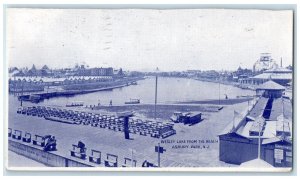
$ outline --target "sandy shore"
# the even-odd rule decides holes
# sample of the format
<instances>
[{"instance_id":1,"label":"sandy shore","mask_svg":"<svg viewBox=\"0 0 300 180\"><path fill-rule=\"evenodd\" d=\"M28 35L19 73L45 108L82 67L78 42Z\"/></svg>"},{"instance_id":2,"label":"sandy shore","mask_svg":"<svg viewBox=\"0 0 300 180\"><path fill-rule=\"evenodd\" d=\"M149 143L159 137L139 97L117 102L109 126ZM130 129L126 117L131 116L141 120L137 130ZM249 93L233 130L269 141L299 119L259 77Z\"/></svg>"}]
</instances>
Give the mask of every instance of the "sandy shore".
<instances>
[{"instance_id":1,"label":"sandy shore","mask_svg":"<svg viewBox=\"0 0 300 180\"><path fill-rule=\"evenodd\" d=\"M221 105L231 105L239 103L245 102L249 100L251 100L254 98L236 98L232 99L223 99L219 100L215 99L209 100L193 101L179 102L179 104L204 104Z\"/></svg>"},{"instance_id":2,"label":"sandy shore","mask_svg":"<svg viewBox=\"0 0 300 180\"><path fill-rule=\"evenodd\" d=\"M194 111L201 112L205 117L212 113L220 111L224 105L232 105L245 102L253 98L236 98L234 99L223 99L219 101L215 99L209 100L193 101L179 102L175 102L171 104L157 104L156 115L157 118L163 120L167 120L171 117L174 112L178 111L183 112L187 112ZM143 117L150 118L155 118L155 111L154 104L134 104L132 105L125 105L103 106L97 106L87 109L96 111L117 112L132 111Z\"/></svg>"}]
</instances>

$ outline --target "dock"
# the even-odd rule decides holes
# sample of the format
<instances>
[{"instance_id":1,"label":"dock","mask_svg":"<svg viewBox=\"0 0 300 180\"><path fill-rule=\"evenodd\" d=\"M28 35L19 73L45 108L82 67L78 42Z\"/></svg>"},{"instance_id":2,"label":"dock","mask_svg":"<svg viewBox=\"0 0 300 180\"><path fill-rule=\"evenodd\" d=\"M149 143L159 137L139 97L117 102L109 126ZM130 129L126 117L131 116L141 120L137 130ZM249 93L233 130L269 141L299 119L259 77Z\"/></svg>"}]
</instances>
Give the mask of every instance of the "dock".
<instances>
[{"instance_id":1,"label":"dock","mask_svg":"<svg viewBox=\"0 0 300 180\"><path fill-rule=\"evenodd\" d=\"M116 88L119 88L131 85L127 83L121 85L108 87L95 89L83 90L64 90L60 91L46 92L38 93L27 95L22 95L18 96L18 99L24 101L29 101L38 103L39 102L45 99L47 99L57 97L70 96L74 96L80 94L84 94L96 92L101 91L108 91L112 90Z\"/></svg>"}]
</instances>

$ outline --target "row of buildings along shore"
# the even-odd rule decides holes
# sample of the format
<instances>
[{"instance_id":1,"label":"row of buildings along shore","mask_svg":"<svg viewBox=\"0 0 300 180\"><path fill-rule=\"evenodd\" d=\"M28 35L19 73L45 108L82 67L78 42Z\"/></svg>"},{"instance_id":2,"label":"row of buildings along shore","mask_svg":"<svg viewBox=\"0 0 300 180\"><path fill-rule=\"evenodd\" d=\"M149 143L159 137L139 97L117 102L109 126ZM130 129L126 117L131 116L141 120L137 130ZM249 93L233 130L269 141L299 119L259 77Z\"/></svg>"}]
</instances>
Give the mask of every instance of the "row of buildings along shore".
<instances>
[{"instance_id":1,"label":"row of buildings along shore","mask_svg":"<svg viewBox=\"0 0 300 180\"><path fill-rule=\"evenodd\" d=\"M9 80L10 92L25 91L39 91L43 90L45 86L60 85L76 84L89 83L97 83L101 84L110 83L116 80L132 77L140 77L156 75L167 77L184 77L207 81L227 83L235 85L241 88L255 89L256 86L270 80L270 79L279 84L285 86L292 86L292 79L293 75L292 66L282 67L282 59L280 65L279 65L274 61L269 53L262 53L260 58L254 63L252 70L246 68L244 69L240 67L235 71L219 71L211 70L207 71L195 70L190 70L178 72L174 71L170 72L157 71L153 72L129 71L124 71L122 69L114 69L111 67L90 68L84 65L77 65L73 68L55 69L51 69L45 64L41 69L37 69L34 64L31 69L14 67L9 69Z\"/></svg>"},{"instance_id":2,"label":"row of buildings along shore","mask_svg":"<svg viewBox=\"0 0 300 180\"><path fill-rule=\"evenodd\" d=\"M9 92L31 92L44 91L46 87L53 86L60 86L66 90L75 90L85 88L101 88L111 86L116 86L123 82L126 83L131 76L126 76L122 69L115 70L111 67L103 68L104 67L96 68L88 68L83 65L79 66L77 65L73 68L68 68L64 69L56 70L49 69L46 65L39 69L37 69L34 64L31 69L23 68L24 69L12 68L9 71Z\"/></svg>"}]
</instances>

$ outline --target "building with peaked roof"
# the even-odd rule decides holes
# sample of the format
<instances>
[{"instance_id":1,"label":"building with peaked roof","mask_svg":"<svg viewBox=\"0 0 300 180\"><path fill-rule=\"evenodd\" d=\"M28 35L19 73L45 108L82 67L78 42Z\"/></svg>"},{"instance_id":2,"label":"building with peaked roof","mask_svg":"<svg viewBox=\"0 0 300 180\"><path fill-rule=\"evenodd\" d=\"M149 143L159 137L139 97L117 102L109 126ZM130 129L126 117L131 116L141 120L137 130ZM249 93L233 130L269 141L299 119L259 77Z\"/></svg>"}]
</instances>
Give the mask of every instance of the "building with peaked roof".
<instances>
[{"instance_id":1,"label":"building with peaked roof","mask_svg":"<svg viewBox=\"0 0 300 180\"><path fill-rule=\"evenodd\" d=\"M277 83L272 80L268 80L268 81L260 85L255 89L258 90L266 90L270 91L275 90L285 90L285 87Z\"/></svg>"},{"instance_id":2,"label":"building with peaked roof","mask_svg":"<svg viewBox=\"0 0 300 180\"><path fill-rule=\"evenodd\" d=\"M263 97L270 98L278 98L282 97L283 93L283 90L284 92L286 88L279 84L271 80L269 80L264 83L259 85L256 89L256 94L258 95L262 95Z\"/></svg>"},{"instance_id":3,"label":"building with peaked roof","mask_svg":"<svg viewBox=\"0 0 300 180\"><path fill-rule=\"evenodd\" d=\"M249 78L253 85L254 84L261 84L271 79L272 80L277 83L285 86L292 81L292 75L293 77L292 70L290 70L285 68L279 67L274 67L274 68L264 71L263 73L250 78Z\"/></svg>"},{"instance_id":4,"label":"building with peaked roof","mask_svg":"<svg viewBox=\"0 0 300 180\"><path fill-rule=\"evenodd\" d=\"M257 92L264 92L252 101L250 108L235 116L231 123L225 128L223 132L219 134L219 160L228 163L239 165L252 160L260 159L275 167L291 167L292 165L292 106L291 101L282 97L282 93L284 90L282 86L272 81L269 81L257 88ZM252 166L255 167L255 162Z\"/></svg>"},{"instance_id":5,"label":"building with peaked roof","mask_svg":"<svg viewBox=\"0 0 300 180\"><path fill-rule=\"evenodd\" d=\"M287 68L283 68L282 65L282 58L280 66L272 59L270 54L268 53L262 53L260 59L256 61L254 65L253 66L253 74L257 74L254 76L248 76L250 75L243 77L244 76L239 76L238 81L242 84L247 84L258 85L263 83L271 79L272 80L284 86L288 86L291 81L292 81L293 75L292 66L288 66Z\"/></svg>"},{"instance_id":6,"label":"building with peaked roof","mask_svg":"<svg viewBox=\"0 0 300 180\"><path fill-rule=\"evenodd\" d=\"M293 162L292 153L292 142L289 138L285 138L285 136L281 136L280 138L276 137L269 139L264 139L262 142L262 151L265 153L262 155L264 160L270 164L274 165L276 167L292 167L292 160Z\"/></svg>"}]
</instances>

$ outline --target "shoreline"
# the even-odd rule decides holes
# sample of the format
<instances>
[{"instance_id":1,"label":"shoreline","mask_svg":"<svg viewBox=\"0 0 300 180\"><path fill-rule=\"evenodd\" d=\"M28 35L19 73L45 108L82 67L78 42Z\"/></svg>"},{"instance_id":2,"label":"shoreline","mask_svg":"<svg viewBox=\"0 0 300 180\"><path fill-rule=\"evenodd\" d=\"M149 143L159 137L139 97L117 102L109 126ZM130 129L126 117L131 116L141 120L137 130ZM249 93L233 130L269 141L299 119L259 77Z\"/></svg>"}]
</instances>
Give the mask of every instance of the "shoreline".
<instances>
[{"instance_id":1,"label":"shoreline","mask_svg":"<svg viewBox=\"0 0 300 180\"><path fill-rule=\"evenodd\" d=\"M217 99L205 100L201 100L197 101L197 100L181 102L178 102L178 104L201 104L218 105L231 105L240 103L248 101L253 99L253 97L242 97L244 98L240 98L224 99L219 100Z\"/></svg>"},{"instance_id":2,"label":"shoreline","mask_svg":"<svg viewBox=\"0 0 300 180\"><path fill-rule=\"evenodd\" d=\"M156 106L157 111L156 118L163 120L169 120L173 113L177 111L182 112L200 112L205 116L212 113L216 113L220 112L223 108L227 106L231 106L253 100L252 96L247 98L243 98L225 99L219 101L218 99L201 100L197 101L197 100L193 101L166 103L158 103ZM105 106L96 106L83 107L86 109L93 111L104 111L110 113L124 112L128 111L132 111L136 113L137 117L143 117L151 119L155 118L154 104L132 104L130 105L126 104L121 105Z\"/></svg>"},{"instance_id":3,"label":"shoreline","mask_svg":"<svg viewBox=\"0 0 300 180\"><path fill-rule=\"evenodd\" d=\"M221 100L219 105L219 100L210 100L196 101L182 102L178 102L170 104L156 104L156 118L164 120L170 119L174 112L178 111L181 112L201 112L204 116L213 113L217 113L221 111L225 106L230 106L245 102L253 98L238 98L236 99ZM138 116L137 117L141 116L146 118L153 119L155 116L154 104L135 104L131 105L120 105L106 106L102 106L84 107L92 111L105 111L111 113L131 111L135 112Z\"/></svg>"},{"instance_id":4,"label":"shoreline","mask_svg":"<svg viewBox=\"0 0 300 180\"><path fill-rule=\"evenodd\" d=\"M221 84L233 86L241 89L253 90L253 91L255 90L255 86L250 84L242 84L237 82L227 81L220 81L208 79L202 78L190 78L198 81L208 82L215 83L219 83Z\"/></svg>"},{"instance_id":5,"label":"shoreline","mask_svg":"<svg viewBox=\"0 0 300 180\"><path fill-rule=\"evenodd\" d=\"M44 99L48 99L63 96L75 96L81 94L86 94L101 91L109 91L115 89L124 87L132 85L131 83L135 81L130 81L124 84L107 87L95 89L77 90L68 90L49 92L44 92L28 95L22 95L18 96L18 98L23 100L24 101L32 101L30 98L30 96L39 96L38 102L39 101L43 101Z\"/></svg>"}]
</instances>

